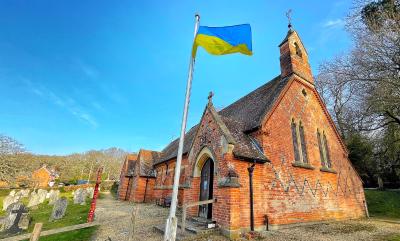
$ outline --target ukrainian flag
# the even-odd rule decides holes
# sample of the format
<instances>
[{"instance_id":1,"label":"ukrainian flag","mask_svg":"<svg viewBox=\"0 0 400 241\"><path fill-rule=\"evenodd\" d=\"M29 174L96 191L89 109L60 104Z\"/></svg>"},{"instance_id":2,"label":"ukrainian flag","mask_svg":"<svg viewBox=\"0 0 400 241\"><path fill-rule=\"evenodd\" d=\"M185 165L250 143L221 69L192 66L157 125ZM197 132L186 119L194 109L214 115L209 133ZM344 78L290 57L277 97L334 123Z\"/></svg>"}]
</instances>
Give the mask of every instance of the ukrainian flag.
<instances>
[{"instance_id":1,"label":"ukrainian flag","mask_svg":"<svg viewBox=\"0 0 400 241\"><path fill-rule=\"evenodd\" d=\"M252 47L251 28L249 24L243 24L241 25L230 26L222 27L214 27L200 26L196 35L194 42L192 53L193 57L196 55L197 49L198 46L202 46L208 53L215 55L222 55L234 53L240 53L248 55L252 55Z\"/></svg>"}]
</instances>

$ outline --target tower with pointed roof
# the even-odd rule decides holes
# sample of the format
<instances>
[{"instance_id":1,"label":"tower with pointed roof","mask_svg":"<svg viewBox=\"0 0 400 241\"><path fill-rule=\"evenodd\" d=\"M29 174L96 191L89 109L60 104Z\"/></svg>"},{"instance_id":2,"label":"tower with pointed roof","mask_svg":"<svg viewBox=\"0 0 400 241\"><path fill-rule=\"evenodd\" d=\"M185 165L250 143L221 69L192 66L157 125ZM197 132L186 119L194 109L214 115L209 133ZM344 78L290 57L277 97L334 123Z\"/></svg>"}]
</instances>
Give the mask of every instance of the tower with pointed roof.
<instances>
[{"instance_id":1,"label":"tower with pointed roof","mask_svg":"<svg viewBox=\"0 0 400 241\"><path fill-rule=\"evenodd\" d=\"M280 50L280 57L281 77L288 77L294 74L300 77L311 84L314 84L314 82L308 57L308 54L297 32L290 27L285 38L279 46Z\"/></svg>"}]
</instances>

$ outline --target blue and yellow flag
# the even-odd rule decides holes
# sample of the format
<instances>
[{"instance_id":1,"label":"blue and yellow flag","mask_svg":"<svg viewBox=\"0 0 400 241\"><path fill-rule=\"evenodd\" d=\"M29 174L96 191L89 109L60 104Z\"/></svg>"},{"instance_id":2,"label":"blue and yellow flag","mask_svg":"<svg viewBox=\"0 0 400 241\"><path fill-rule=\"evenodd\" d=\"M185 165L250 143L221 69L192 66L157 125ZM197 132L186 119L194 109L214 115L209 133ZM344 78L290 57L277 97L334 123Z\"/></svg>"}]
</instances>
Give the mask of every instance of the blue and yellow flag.
<instances>
[{"instance_id":1,"label":"blue and yellow flag","mask_svg":"<svg viewBox=\"0 0 400 241\"><path fill-rule=\"evenodd\" d=\"M197 47L201 46L209 53L215 55L222 55L234 53L240 53L248 55L252 55L252 45L251 28L249 24L243 24L241 25L230 26L222 27L214 27L200 26L198 30L197 34L195 38L192 53L193 58L196 55Z\"/></svg>"}]
</instances>

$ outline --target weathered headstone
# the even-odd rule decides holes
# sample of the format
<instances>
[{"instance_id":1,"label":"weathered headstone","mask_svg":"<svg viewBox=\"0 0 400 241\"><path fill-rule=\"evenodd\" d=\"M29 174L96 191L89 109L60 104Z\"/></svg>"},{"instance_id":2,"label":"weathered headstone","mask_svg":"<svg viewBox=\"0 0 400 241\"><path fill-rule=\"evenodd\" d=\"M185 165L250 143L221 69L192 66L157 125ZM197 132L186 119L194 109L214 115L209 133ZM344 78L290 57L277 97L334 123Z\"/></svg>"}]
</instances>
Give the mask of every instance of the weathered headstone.
<instances>
[{"instance_id":1,"label":"weathered headstone","mask_svg":"<svg viewBox=\"0 0 400 241\"><path fill-rule=\"evenodd\" d=\"M30 191L29 189L25 189L21 190L22 197L29 197Z\"/></svg>"},{"instance_id":2,"label":"weathered headstone","mask_svg":"<svg viewBox=\"0 0 400 241\"><path fill-rule=\"evenodd\" d=\"M89 187L85 190L87 190L87 193L89 198L93 198L94 192L94 188L93 187Z\"/></svg>"},{"instance_id":3,"label":"weathered headstone","mask_svg":"<svg viewBox=\"0 0 400 241\"><path fill-rule=\"evenodd\" d=\"M68 204L67 198L63 197L63 198L58 199L54 204L52 213L50 219L50 221L55 220L61 219L65 214Z\"/></svg>"},{"instance_id":4,"label":"weathered headstone","mask_svg":"<svg viewBox=\"0 0 400 241\"><path fill-rule=\"evenodd\" d=\"M81 188L77 189L74 193L74 204L78 204L85 205L86 201L87 193L86 189L82 189Z\"/></svg>"},{"instance_id":5,"label":"weathered headstone","mask_svg":"<svg viewBox=\"0 0 400 241\"><path fill-rule=\"evenodd\" d=\"M14 194L16 195L14 196L21 196L22 198L22 190L20 190Z\"/></svg>"},{"instance_id":6,"label":"weathered headstone","mask_svg":"<svg viewBox=\"0 0 400 241\"><path fill-rule=\"evenodd\" d=\"M40 204L40 198L38 194L34 191L32 191L27 207L32 207L36 206Z\"/></svg>"},{"instance_id":7,"label":"weathered headstone","mask_svg":"<svg viewBox=\"0 0 400 241\"><path fill-rule=\"evenodd\" d=\"M30 220L29 213L22 213L21 219L20 220L18 224L18 227L23 230L27 230L29 226Z\"/></svg>"},{"instance_id":8,"label":"weathered headstone","mask_svg":"<svg viewBox=\"0 0 400 241\"><path fill-rule=\"evenodd\" d=\"M49 205L53 205L60 197L60 191L58 190L51 190L49 197Z\"/></svg>"},{"instance_id":9,"label":"weathered headstone","mask_svg":"<svg viewBox=\"0 0 400 241\"><path fill-rule=\"evenodd\" d=\"M51 194L55 191L52 189L48 192L47 191L46 198L47 199L49 199Z\"/></svg>"},{"instance_id":10,"label":"weathered headstone","mask_svg":"<svg viewBox=\"0 0 400 241\"><path fill-rule=\"evenodd\" d=\"M11 193L7 196L7 197L3 199L3 209L4 211L7 210L7 209L10 205L19 201L21 197L20 195L15 195L15 191Z\"/></svg>"},{"instance_id":11,"label":"weathered headstone","mask_svg":"<svg viewBox=\"0 0 400 241\"><path fill-rule=\"evenodd\" d=\"M9 196L15 196L16 192L15 190L11 190L9 194Z\"/></svg>"},{"instance_id":12,"label":"weathered headstone","mask_svg":"<svg viewBox=\"0 0 400 241\"><path fill-rule=\"evenodd\" d=\"M14 203L9 206L7 210L7 214L8 213L7 217L2 220L1 231L3 231L10 234L15 234L21 232L23 228L26 229L28 228L29 222L28 210L26 208L23 204L18 202L19 203Z\"/></svg>"},{"instance_id":13,"label":"weathered headstone","mask_svg":"<svg viewBox=\"0 0 400 241\"><path fill-rule=\"evenodd\" d=\"M37 194L39 195L39 202L42 203L45 201L47 193L47 191L42 189L39 189Z\"/></svg>"}]
</instances>

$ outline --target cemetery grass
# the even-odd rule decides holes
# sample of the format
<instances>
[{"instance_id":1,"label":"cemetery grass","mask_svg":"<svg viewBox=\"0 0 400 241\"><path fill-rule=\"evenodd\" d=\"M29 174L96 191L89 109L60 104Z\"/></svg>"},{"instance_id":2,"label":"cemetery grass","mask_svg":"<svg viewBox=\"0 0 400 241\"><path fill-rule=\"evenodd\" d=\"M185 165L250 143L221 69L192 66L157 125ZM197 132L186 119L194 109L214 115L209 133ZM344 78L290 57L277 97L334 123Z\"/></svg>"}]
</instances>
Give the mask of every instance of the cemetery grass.
<instances>
[{"instance_id":1,"label":"cemetery grass","mask_svg":"<svg viewBox=\"0 0 400 241\"><path fill-rule=\"evenodd\" d=\"M87 216L90 208L90 204L89 200L86 201L86 205L73 204L72 198L68 197L68 204L66 212L64 217L59 220L49 221L52 211L53 206L48 205L47 202L40 204L36 210L31 210L31 215L32 219L27 232L33 232L34 224L40 222L44 224L42 230L48 230L63 227L84 223L87 221ZM69 193L67 194L69 197ZM65 195L60 196L66 196Z\"/></svg>"},{"instance_id":2,"label":"cemetery grass","mask_svg":"<svg viewBox=\"0 0 400 241\"><path fill-rule=\"evenodd\" d=\"M400 191L391 191L369 190L365 190L365 194L368 206L368 209L371 217L390 219L400 219Z\"/></svg>"},{"instance_id":3,"label":"cemetery grass","mask_svg":"<svg viewBox=\"0 0 400 241\"><path fill-rule=\"evenodd\" d=\"M3 206L3 201L5 197L9 194L10 190L11 189L0 189L0 216L4 216L6 213L6 212L2 210Z\"/></svg>"},{"instance_id":4,"label":"cemetery grass","mask_svg":"<svg viewBox=\"0 0 400 241\"><path fill-rule=\"evenodd\" d=\"M90 240L90 239L98 227L97 226L93 226L93 227L84 228L82 229L65 232L57 234L50 235L41 237L40 240L41 241L85 241ZM29 240L24 240L27 241Z\"/></svg>"}]
</instances>

